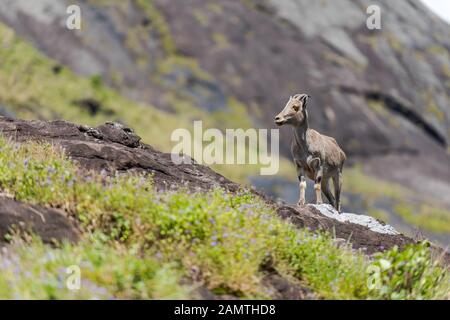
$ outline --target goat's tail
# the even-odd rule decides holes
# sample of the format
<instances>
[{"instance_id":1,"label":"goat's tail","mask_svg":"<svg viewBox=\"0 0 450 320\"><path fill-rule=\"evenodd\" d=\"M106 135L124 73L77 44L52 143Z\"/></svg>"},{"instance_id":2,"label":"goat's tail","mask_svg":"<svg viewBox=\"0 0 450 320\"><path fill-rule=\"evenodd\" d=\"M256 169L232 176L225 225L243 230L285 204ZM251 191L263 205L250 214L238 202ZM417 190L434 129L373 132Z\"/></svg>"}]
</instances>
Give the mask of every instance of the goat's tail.
<instances>
[{"instance_id":1,"label":"goat's tail","mask_svg":"<svg viewBox=\"0 0 450 320\"><path fill-rule=\"evenodd\" d=\"M345 152L341 150L341 162L339 170L341 174L342 173L344 165L345 162L347 158L345 153L343 153Z\"/></svg>"}]
</instances>

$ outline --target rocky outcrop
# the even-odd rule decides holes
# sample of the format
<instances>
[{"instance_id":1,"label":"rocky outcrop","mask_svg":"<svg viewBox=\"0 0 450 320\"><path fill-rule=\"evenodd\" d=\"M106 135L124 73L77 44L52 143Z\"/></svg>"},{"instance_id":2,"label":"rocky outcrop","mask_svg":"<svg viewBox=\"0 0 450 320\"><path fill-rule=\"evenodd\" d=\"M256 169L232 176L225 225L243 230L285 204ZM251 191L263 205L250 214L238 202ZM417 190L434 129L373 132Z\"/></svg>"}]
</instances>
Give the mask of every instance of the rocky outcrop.
<instances>
[{"instance_id":1,"label":"rocky outcrop","mask_svg":"<svg viewBox=\"0 0 450 320\"><path fill-rule=\"evenodd\" d=\"M78 125L63 121L51 121L53 122L16 120L0 116L0 133L18 142L33 141L48 141L63 148L66 155L78 163L83 168L100 171L142 172L152 174L156 188L162 189L186 187L193 190L204 191L219 186L234 193L243 187L218 174L209 168L195 163L177 165L172 162L170 154L160 152L147 145L140 142L140 138L131 129L117 123L108 123L94 128ZM414 241L404 235L380 231L372 226L352 223L321 212L322 207L311 205L300 207L293 205L279 205L257 191L253 191L275 209L281 217L290 221L299 227L313 230L322 229L332 231L338 239L348 240L355 249L361 249L369 254L388 249L396 245L401 247ZM66 232L69 239L75 238L71 225L64 216L54 210L25 205L6 198L0 198L0 207L5 213L0 216L0 230L7 230L10 225L30 221L34 230L46 239L59 238ZM15 215L15 207L25 208Z\"/></svg>"},{"instance_id":2,"label":"rocky outcrop","mask_svg":"<svg viewBox=\"0 0 450 320\"><path fill-rule=\"evenodd\" d=\"M26 233L31 232L39 236L43 242L52 244L65 241L73 242L78 239L78 232L74 224L64 213L52 208L46 208L41 206L24 203L4 196L0 196L0 243L7 239L8 235L12 235L12 233Z\"/></svg>"},{"instance_id":3,"label":"rocky outcrop","mask_svg":"<svg viewBox=\"0 0 450 320\"><path fill-rule=\"evenodd\" d=\"M371 230L368 226L364 226L360 224L340 221L323 214L314 205L309 205L303 208L291 205L277 207L277 213L283 218L287 219L300 228L308 228L312 230L328 230L333 232L339 241L348 241L354 249L361 249L368 254L387 250L396 245L402 247L408 244L414 243L413 239L400 234L392 235Z\"/></svg>"},{"instance_id":4,"label":"rocky outcrop","mask_svg":"<svg viewBox=\"0 0 450 320\"><path fill-rule=\"evenodd\" d=\"M42 52L59 63L87 76L101 76L103 81L130 98L149 102L162 109L174 111L172 105L178 101L209 112L231 111L230 97L241 102L254 125L258 127L272 127L274 116L290 94L307 91L313 98L310 104L311 125L323 133L336 137L351 161L358 162L364 159L370 172L383 179L399 183L450 208L450 203L446 195L450 193L447 146L450 140L449 84L450 70L450 26L433 14L418 0L396 1L343 0L335 1L277 0L214 1L206 5L203 0L169 1L164 0L107 2L77 1L82 8L84 30L80 32L63 28L69 1L36 0L31 7L28 0L5 0L0 3L0 20L30 41ZM376 3L381 9L381 30L366 29L367 6ZM289 155L289 139L282 139L281 150ZM433 192L433 188L423 187L423 180L431 186L439 186L439 192ZM283 127L281 135L287 137L289 133ZM433 168L425 173L423 168Z\"/></svg>"},{"instance_id":5,"label":"rocky outcrop","mask_svg":"<svg viewBox=\"0 0 450 320\"><path fill-rule=\"evenodd\" d=\"M140 142L140 138L129 128L117 123L109 123L93 128L64 121L51 121L53 122L16 120L10 118L0 117L0 132L20 142L29 140L48 141L63 147L67 156L79 163L84 168L100 171L104 170L108 172L120 171L139 172L147 172L152 174L156 187L162 189L181 186L206 190L216 185L223 187L231 191L235 191L240 187L207 167L195 163L174 165L169 154L160 152L145 144Z\"/></svg>"}]
</instances>

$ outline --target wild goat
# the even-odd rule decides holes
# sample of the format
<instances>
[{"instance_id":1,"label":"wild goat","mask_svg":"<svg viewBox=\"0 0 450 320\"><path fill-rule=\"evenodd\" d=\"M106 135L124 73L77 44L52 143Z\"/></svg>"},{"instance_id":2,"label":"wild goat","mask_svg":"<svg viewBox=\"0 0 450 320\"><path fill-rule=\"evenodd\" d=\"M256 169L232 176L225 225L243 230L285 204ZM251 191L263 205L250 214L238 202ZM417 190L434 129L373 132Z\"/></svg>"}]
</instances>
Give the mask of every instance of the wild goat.
<instances>
[{"instance_id":1,"label":"wild goat","mask_svg":"<svg viewBox=\"0 0 450 320\"><path fill-rule=\"evenodd\" d=\"M275 117L275 123L279 126L286 124L293 126L293 134L294 138L291 145L291 150L295 165L299 182L300 192L298 204L305 205L305 194L306 188L305 173L310 179L315 181L314 187L316 195L316 204L322 203L321 191L323 192L330 203L340 213L340 196L342 184L342 173L344 162L346 158L345 154L339 146L334 138L323 135L314 130L309 128L308 122L307 103L310 96L306 94L297 94L290 98L283 110ZM335 196L330 191L329 180L332 176Z\"/></svg>"}]
</instances>

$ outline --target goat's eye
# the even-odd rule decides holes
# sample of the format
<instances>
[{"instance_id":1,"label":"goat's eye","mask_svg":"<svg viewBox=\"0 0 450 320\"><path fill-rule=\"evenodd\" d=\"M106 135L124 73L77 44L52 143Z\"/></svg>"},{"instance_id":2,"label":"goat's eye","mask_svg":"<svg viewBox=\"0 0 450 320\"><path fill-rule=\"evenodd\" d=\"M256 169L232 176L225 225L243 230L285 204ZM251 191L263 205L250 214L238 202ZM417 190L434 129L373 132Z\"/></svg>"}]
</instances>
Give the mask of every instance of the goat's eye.
<instances>
[{"instance_id":1,"label":"goat's eye","mask_svg":"<svg viewBox=\"0 0 450 320\"><path fill-rule=\"evenodd\" d=\"M299 106L297 105L293 105L293 109L296 111L300 110L299 109Z\"/></svg>"}]
</instances>

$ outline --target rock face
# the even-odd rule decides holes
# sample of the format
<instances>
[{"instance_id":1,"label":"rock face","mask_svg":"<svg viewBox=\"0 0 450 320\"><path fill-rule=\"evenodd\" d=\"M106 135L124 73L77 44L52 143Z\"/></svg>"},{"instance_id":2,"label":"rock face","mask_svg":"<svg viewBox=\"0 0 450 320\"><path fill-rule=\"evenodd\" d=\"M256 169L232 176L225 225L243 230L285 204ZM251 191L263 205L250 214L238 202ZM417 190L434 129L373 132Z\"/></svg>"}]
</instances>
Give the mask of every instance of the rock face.
<instances>
[{"instance_id":1,"label":"rock face","mask_svg":"<svg viewBox=\"0 0 450 320\"><path fill-rule=\"evenodd\" d=\"M312 230L328 230L334 232L336 238L344 241L348 241L354 249L361 249L368 254L383 251L391 248L396 245L402 247L408 244L414 243L413 239L402 235L395 235L382 233L374 231L365 226L348 222L343 222L322 214L314 205L309 205L303 208L299 208L296 206L288 205L290 206L281 206L277 208L277 213L283 218L287 219L300 228L308 228Z\"/></svg>"},{"instance_id":2,"label":"rock face","mask_svg":"<svg viewBox=\"0 0 450 320\"><path fill-rule=\"evenodd\" d=\"M0 3L0 20L12 27L45 54L83 75L100 75L103 81L133 99L147 101L162 109L171 110L174 102L181 101L210 112L231 110L231 97L246 106L248 116L256 127L273 127L273 119L289 95L299 92L307 92L313 97L310 104L311 125L322 132L335 137L353 162L365 161L369 171L378 177L399 183L450 208L450 182L449 157L447 149L450 139L449 83L450 79L450 26L438 18L417 0L374 2L381 8L381 30L370 30L366 28L367 8L374 1L366 0L311 1L307 0L273 0L211 1L206 4L204 0L169 1L162 0L106 2L80 1L84 30L78 32L65 28L66 10L71 1L36 0L31 7L28 0L5 0ZM281 148L285 155L289 154L289 138L283 138ZM289 130L282 128L281 137L290 137Z\"/></svg>"},{"instance_id":3,"label":"rock face","mask_svg":"<svg viewBox=\"0 0 450 320\"><path fill-rule=\"evenodd\" d=\"M374 218L370 216L358 214L342 212L340 213L335 210L331 205L327 204L321 204L319 205L312 205L315 209L319 210L321 214L333 219L337 220L341 222L348 222L364 226L373 231L378 233L394 235L398 235L400 233L391 226L385 224Z\"/></svg>"},{"instance_id":4,"label":"rock face","mask_svg":"<svg viewBox=\"0 0 450 320\"><path fill-rule=\"evenodd\" d=\"M0 243L4 241L6 236L12 232L32 232L40 237L44 243L51 243L64 241L75 242L78 238L78 233L75 226L63 213L51 208L45 208L40 206L23 203L0 195Z\"/></svg>"},{"instance_id":5,"label":"rock face","mask_svg":"<svg viewBox=\"0 0 450 320\"><path fill-rule=\"evenodd\" d=\"M20 142L29 140L48 141L55 143L63 147L67 155L85 168L99 171L104 170L111 172L116 171L145 172L152 173L155 184L157 188L165 189L174 186L184 186L202 189L210 189L216 184L234 192L239 188L238 184L232 182L208 168L194 163L174 165L169 154L158 152L150 146L140 142L140 137L133 133L131 129L122 125L114 123L109 123L93 128L62 121L47 122L43 121L26 121L0 117L0 132Z\"/></svg>"},{"instance_id":6,"label":"rock face","mask_svg":"<svg viewBox=\"0 0 450 320\"><path fill-rule=\"evenodd\" d=\"M108 123L95 128L78 125L63 121L55 121L51 122L15 120L10 118L0 117L0 133L18 142L33 141L48 141L60 146L64 149L67 156L79 163L81 167L101 171L144 172L153 174L156 187L161 189L187 187L197 190L209 190L217 185L234 193L243 187L228 180L207 167L195 163L178 165L173 163L169 154L158 152L151 147L140 142L140 138L130 129L119 124ZM400 234L390 234L365 225L351 223L329 213L323 214L323 207L310 205L301 208L297 206L278 205L263 195L254 191L258 196L263 197L269 206L273 206L280 216L303 228L333 230L337 238L349 240L354 249L361 248L370 254L388 249L395 245L402 246L415 241ZM70 223L65 220L64 216L54 210L25 205L6 198L0 198L0 232L4 232L14 223L31 222L32 228L46 239L54 237L59 239L63 233L71 240L76 238ZM20 209L15 213L16 208Z\"/></svg>"}]
</instances>

